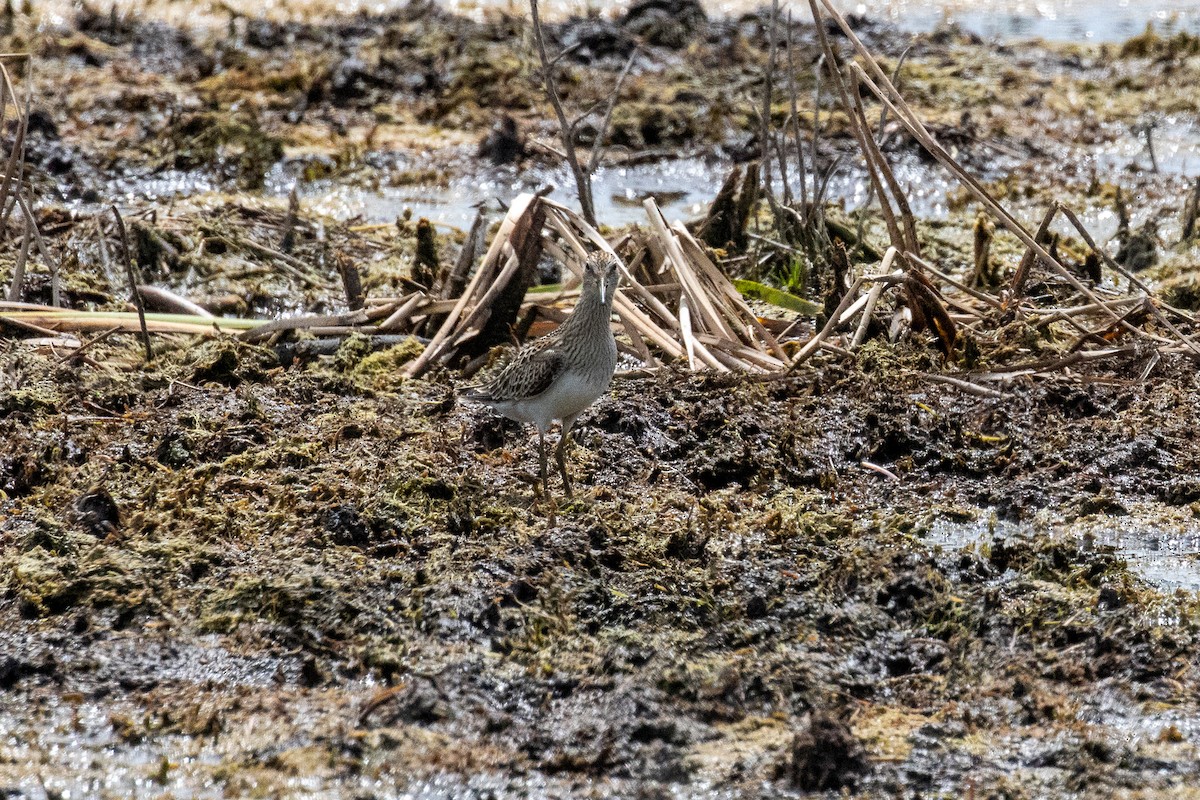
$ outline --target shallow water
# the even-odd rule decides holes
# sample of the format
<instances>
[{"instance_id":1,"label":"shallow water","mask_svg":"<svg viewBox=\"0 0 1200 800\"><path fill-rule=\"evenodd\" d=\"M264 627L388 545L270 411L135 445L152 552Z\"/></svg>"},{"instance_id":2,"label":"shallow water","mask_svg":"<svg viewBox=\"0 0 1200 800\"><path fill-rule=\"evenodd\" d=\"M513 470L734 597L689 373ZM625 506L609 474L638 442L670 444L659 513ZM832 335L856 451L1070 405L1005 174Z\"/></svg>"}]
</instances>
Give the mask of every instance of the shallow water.
<instances>
[{"instance_id":1,"label":"shallow water","mask_svg":"<svg viewBox=\"0 0 1200 800\"><path fill-rule=\"evenodd\" d=\"M554 198L577 207L577 191L567 167L495 168L457 157L461 172L444 184L420 184L371 188L331 179L305 183L300 196L309 210L343 220L359 217L369 223L389 223L409 212L415 218L424 216L441 225L467 229L481 203L496 212L500 200L552 184ZM592 178L597 217L613 227L646 220L641 200L653 195L670 220L702 217L733 164L729 158L693 156L637 165L608 164L600 167ZM1143 179L1153 174L1144 137L1125 127L1109 130L1110 141L1096 146L1073 146L1066 148L1061 161L1064 185L1087 180L1088 175L1124 174L1128 178ZM908 155L893 159L894 171L917 218L942 221L952 215L948 197L959 185L943 168ZM1161 121L1152 136L1158 172L1166 182L1195 174L1200 167L1200 122L1173 116ZM858 209L867 200L868 178L856 162L847 161L838 168L829 183L828 199L843 203L848 210ZM1117 231L1117 217L1111 209L1101 208L1080 215L1094 237L1102 244ZM292 190L295 170L279 164L268 174L267 193L283 199ZM1014 157L996 152L985 170L973 170L976 177L985 181L1001 178L1020 164ZM157 180L140 191L151 194L190 193L169 180ZM1133 223L1140 224L1144 205L1135 199ZM1029 214L1028 224L1036 225L1042 212L1036 209ZM790 174L793 193L799 191L797 175ZM1074 235L1061 220L1055 229ZM776 175L776 192L782 192L782 183ZM387 169L403 169L403 163Z\"/></svg>"},{"instance_id":2,"label":"shallow water","mask_svg":"<svg viewBox=\"0 0 1200 800\"><path fill-rule=\"evenodd\" d=\"M470 226L477 205L485 204L495 212L499 202L550 184L556 188L552 196L575 206L578 196L568 169L539 167L519 171L511 167L498 168L477 164L464 164L463 172L443 184L422 184L365 188L328 179L304 184L301 195L307 209L343 220L360 216L367 222L392 222L409 210L414 218L424 216L437 223L465 229ZM659 162L629 166L611 165L601 166L593 176L593 193L598 217L613 226L646 219L640 200L653 195L672 218L702 215L729 170L729 161L688 157ZM267 192L281 197L289 194L294 180L286 166L277 165L268 176Z\"/></svg>"},{"instance_id":3,"label":"shallow water","mask_svg":"<svg viewBox=\"0 0 1200 800\"><path fill-rule=\"evenodd\" d=\"M1129 505L1127 515L1096 514L1067 523L1058 522L1050 510L1040 512L1031 523L1014 523L1001 521L988 514L966 523L942 519L935 521L925 539L927 543L947 549L960 549L990 542L995 538L1006 539L1043 531L1053 536L1071 537L1090 547L1111 547L1143 578L1162 590L1200 591L1200 520L1183 508L1141 502Z\"/></svg>"},{"instance_id":4,"label":"shallow water","mask_svg":"<svg viewBox=\"0 0 1200 800\"><path fill-rule=\"evenodd\" d=\"M1200 33L1200 6L1192 0L1032 0L834 0L842 11L888 21L908 31L928 31L947 21L988 39L1006 40L1040 38L1054 41L1118 42L1143 31L1152 22L1161 30ZM119 10L195 27L220 27L228 24L229 12L280 20L338 16L356 13L382 13L405 6L408 0L236 0L203 6L178 0L118 0L111 4ZM549 18L586 13L619 14L634 1L599 2L594 0L541 0L542 14ZM496 11L517 15L528 13L528 3L515 0L437 0L442 6L477 19ZM769 0L702 0L709 15L737 16L770 5ZM52 0L36 4L35 12L44 24L57 25L75 13L73 0ZM810 19L807 2L780 2L781 8L798 19Z\"/></svg>"},{"instance_id":5,"label":"shallow water","mask_svg":"<svg viewBox=\"0 0 1200 800\"><path fill-rule=\"evenodd\" d=\"M989 39L1020 39L1039 38L1061 41L1121 41L1141 32L1149 21L1161 27L1200 33L1200 7L1192 0L1159 0L1147 3L1136 0L931 0L834 0L842 11L886 20L910 31L929 31L944 22L956 23L967 30ZM584 0L544 0L539 4L547 13L561 15L603 9L613 14L631 5L632 0L603 3ZM461 12L481 16L488 9L500 8L515 13L522 13L528 4L511 0L439 0L443 5ZM736 16L771 4L768 0L705 0L703 4L710 14ZM780 2L780 7L800 19L810 19L807 2ZM362 7L373 8L389 4L363 2Z\"/></svg>"}]
</instances>

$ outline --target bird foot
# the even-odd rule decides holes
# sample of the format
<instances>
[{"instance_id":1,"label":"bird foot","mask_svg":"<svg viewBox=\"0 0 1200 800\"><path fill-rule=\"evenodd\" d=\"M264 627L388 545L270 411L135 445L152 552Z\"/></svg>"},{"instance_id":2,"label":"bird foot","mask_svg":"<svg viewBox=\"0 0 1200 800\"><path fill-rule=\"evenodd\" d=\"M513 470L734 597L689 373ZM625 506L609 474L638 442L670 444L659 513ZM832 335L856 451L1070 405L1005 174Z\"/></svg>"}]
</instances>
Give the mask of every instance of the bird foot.
<instances>
[{"instance_id":1,"label":"bird foot","mask_svg":"<svg viewBox=\"0 0 1200 800\"><path fill-rule=\"evenodd\" d=\"M540 487L535 490L535 496L532 508L534 512L545 516L550 527L554 527L557 523L558 501L552 492L542 490Z\"/></svg>"}]
</instances>

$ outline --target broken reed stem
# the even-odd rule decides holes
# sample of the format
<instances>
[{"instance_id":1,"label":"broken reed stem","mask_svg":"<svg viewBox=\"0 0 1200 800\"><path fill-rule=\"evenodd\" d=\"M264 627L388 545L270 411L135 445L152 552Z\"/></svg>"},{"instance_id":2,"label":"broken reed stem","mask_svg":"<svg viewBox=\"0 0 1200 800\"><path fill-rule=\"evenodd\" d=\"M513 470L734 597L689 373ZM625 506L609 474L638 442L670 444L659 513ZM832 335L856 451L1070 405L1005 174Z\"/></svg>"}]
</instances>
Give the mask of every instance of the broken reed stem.
<instances>
[{"instance_id":1,"label":"broken reed stem","mask_svg":"<svg viewBox=\"0 0 1200 800\"><path fill-rule=\"evenodd\" d=\"M557 117L566 159L575 179L582 213L585 220L593 227L597 224L595 215L589 175L585 173L579 161L574 142L572 128L567 118L558 94L552 71L553 67L547 56L543 32L537 0L530 0L531 14L535 41L539 56L545 89Z\"/></svg>"},{"instance_id":2,"label":"broken reed stem","mask_svg":"<svg viewBox=\"0 0 1200 800\"><path fill-rule=\"evenodd\" d=\"M793 359L787 370L780 374L781 378L793 373L799 365L803 363L813 354L841 323L841 319L846 310L854 301L864 281L864 277L858 277L844 295L839 305L830 316L823 328L805 344Z\"/></svg>"},{"instance_id":3,"label":"broken reed stem","mask_svg":"<svg viewBox=\"0 0 1200 800\"><path fill-rule=\"evenodd\" d=\"M419 376L429 367L433 360L443 354L447 341L457 328L459 320L484 283L491 280L496 273L497 264L504 255L504 248L513 229L534 203L542 201L540 197L532 194L524 194L517 197L510 206L508 211L480 266L461 295L420 356L408 365L404 371L405 376L410 378Z\"/></svg>"},{"instance_id":4,"label":"broken reed stem","mask_svg":"<svg viewBox=\"0 0 1200 800\"><path fill-rule=\"evenodd\" d=\"M141 338L144 346L146 361L151 361L153 357L153 352L146 321L144 303L141 295L138 290L128 240L126 227L118 209L114 204L111 208L116 222L122 251L122 259L128 279L131 295L137 311L139 322Z\"/></svg>"},{"instance_id":5,"label":"broken reed stem","mask_svg":"<svg viewBox=\"0 0 1200 800\"><path fill-rule=\"evenodd\" d=\"M770 167L771 154L770 116L777 43L777 25L779 10L778 0L772 0L768 31L769 40L768 60L764 74L764 81L759 133L761 176L765 195L769 198L774 198Z\"/></svg>"},{"instance_id":6,"label":"broken reed stem","mask_svg":"<svg viewBox=\"0 0 1200 800\"><path fill-rule=\"evenodd\" d=\"M986 387L964 380L950 376L922 373L921 377L933 382L949 385L976 396L994 399L1001 399L1005 396L1000 391Z\"/></svg>"},{"instance_id":7,"label":"broken reed stem","mask_svg":"<svg viewBox=\"0 0 1200 800\"><path fill-rule=\"evenodd\" d=\"M15 302L20 300L31 243L30 229L27 221L24 233L22 243L14 269L13 279L8 292L8 301Z\"/></svg>"},{"instance_id":8,"label":"broken reed stem","mask_svg":"<svg viewBox=\"0 0 1200 800\"><path fill-rule=\"evenodd\" d=\"M883 281L876 281L868 294L866 303L860 323L851 342L849 349L853 350L860 346L865 339L874 310L887 284ZM897 254L897 250L893 247L889 247L881 263L880 273L886 275L890 269L891 265Z\"/></svg>"},{"instance_id":9,"label":"broken reed stem","mask_svg":"<svg viewBox=\"0 0 1200 800\"><path fill-rule=\"evenodd\" d=\"M1024 286L1035 257L1032 248L1027 248L1024 253L1010 284L1010 291L1013 301L1019 303L1024 293ZM1035 241L1041 242L1045 241L1054 217L1061 207L1055 201L1046 212L1038 227L1034 237Z\"/></svg>"},{"instance_id":10,"label":"broken reed stem","mask_svg":"<svg viewBox=\"0 0 1200 800\"><path fill-rule=\"evenodd\" d=\"M52 257L39 230L35 219L29 204L19 191L14 195L16 203L20 208L32 234L33 241L37 248L38 252L51 272L52 302L56 306L60 305L60 265L58 260Z\"/></svg>"},{"instance_id":11,"label":"broken reed stem","mask_svg":"<svg viewBox=\"0 0 1200 800\"><path fill-rule=\"evenodd\" d=\"M903 242L904 251L920 253L920 244L917 236L914 217L905 195L873 135L869 126L857 81L853 81L851 95L854 101L854 110L846 109L852 117L855 125L861 129L862 139L868 148L864 156L874 167L882 177L896 203L899 216L903 225L902 232L907 240Z\"/></svg>"},{"instance_id":12,"label":"broken reed stem","mask_svg":"<svg viewBox=\"0 0 1200 800\"><path fill-rule=\"evenodd\" d=\"M1197 221L1200 216L1200 177L1196 177L1192 191L1189 194L1184 206L1181 224L1181 233L1180 244L1188 242L1195 236Z\"/></svg>"},{"instance_id":13,"label":"broken reed stem","mask_svg":"<svg viewBox=\"0 0 1200 800\"><path fill-rule=\"evenodd\" d=\"M1024 226L995 200L988 191L937 143L899 93L841 13L834 7L831 0L820 0L878 80L879 85L872 81L858 64L851 64L850 68L877 98L886 105L923 147L940 162L1012 233L1055 269L1075 289L1094 302L1101 302L1099 298L1031 236ZM824 31L814 0L810 0L819 32ZM1147 336L1144 332L1133 329L1137 335ZM1119 321L1119 316L1112 313L1113 321Z\"/></svg>"},{"instance_id":14,"label":"broken reed stem","mask_svg":"<svg viewBox=\"0 0 1200 800\"><path fill-rule=\"evenodd\" d=\"M282 253L290 255L295 246L295 229L297 224L300 207L298 192L298 181L293 185L289 194L288 207L284 223L284 229L279 248Z\"/></svg>"}]
</instances>

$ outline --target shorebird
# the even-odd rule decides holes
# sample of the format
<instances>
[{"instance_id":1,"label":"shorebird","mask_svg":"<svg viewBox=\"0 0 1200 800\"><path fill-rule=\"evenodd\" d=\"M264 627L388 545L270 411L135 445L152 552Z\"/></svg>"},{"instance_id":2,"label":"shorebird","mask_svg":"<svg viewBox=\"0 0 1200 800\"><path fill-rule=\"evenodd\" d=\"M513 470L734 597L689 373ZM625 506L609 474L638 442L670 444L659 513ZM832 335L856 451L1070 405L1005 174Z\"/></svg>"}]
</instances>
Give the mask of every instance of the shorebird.
<instances>
[{"instance_id":1,"label":"shorebird","mask_svg":"<svg viewBox=\"0 0 1200 800\"><path fill-rule=\"evenodd\" d=\"M618 261L611 253L594 251L585 261L580 299L568 319L553 332L523 346L496 376L486 384L468 388L463 395L466 399L486 404L506 417L517 421L536 425L538 432L541 489L548 496L545 436L554 420L561 420L560 440L555 453L566 496L571 497L571 486L565 463L565 451L572 427L578 416L607 390L616 367L617 349L610 323L614 296L619 280Z\"/></svg>"}]
</instances>

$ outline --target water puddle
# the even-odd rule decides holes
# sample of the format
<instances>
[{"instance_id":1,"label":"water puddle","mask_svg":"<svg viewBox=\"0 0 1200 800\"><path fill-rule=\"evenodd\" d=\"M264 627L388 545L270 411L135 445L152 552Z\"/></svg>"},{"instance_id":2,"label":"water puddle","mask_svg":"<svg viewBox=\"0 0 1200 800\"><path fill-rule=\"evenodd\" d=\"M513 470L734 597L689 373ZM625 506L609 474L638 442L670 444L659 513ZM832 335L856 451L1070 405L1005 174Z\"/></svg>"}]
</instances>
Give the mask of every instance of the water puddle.
<instances>
[{"instance_id":1,"label":"water puddle","mask_svg":"<svg viewBox=\"0 0 1200 800\"><path fill-rule=\"evenodd\" d=\"M379 188L369 188L330 179L301 184L300 196L307 210L342 220L356 218L375 223L392 222L407 212L447 226L468 229L480 204L493 210L522 192L532 192L548 185L555 187L552 197L577 207L577 192L569 169L540 167L522 170L511 167L497 168L458 162L454 176L443 182L391 185L387 173L396 174L399 164L385 169ZM592 188L598 218L613 227L646 219L640 201L653 195L670 217L700 216L717 192L730 166L722 159L690 156L651 163L601 166L593 175ZM294 182L295 165L277 165L268 176L266 191L278 197L286 197Z\"/></svg>"},{"instance_id":2,"label":"water puddle","mask_svg":"<svg viewBox=\"0 0 1200 800\"><path fill-rule=\"evenodd\" d=\"M994 538L1007 539L1035 533L1047 534L1053 537L1071 537L1086 547L1113 547L1118 557L1125 559L1136 573L1163 591L1200 591L1200 521L1186 509L1147 503L1129 504L1129 515L1092 515L1067 523L1056 522L1049 512L1042 512L1030 523L1014 523L1001 521L988 514L966 523L942 519L935 521L924 541L948 550L956 550L989 542Z\"/></svg>"},{"instance_id":3,"label":"water puddle","mask_svg":"<svg viewBox=\"0 0 1200 800\"><path fill-rule=\"evenodd\" d=\"M437 184L385 185L370 188L330 179L301 184L300 195L306 210L341 220L357 218L369 223L387 223L407 214L465 230L469 226L479 205L486 205L493 210L519 193L535 191L549 184L556 188L551 196L576 208L578 204L574 180L566 168L537 167L520 171L513 168L467 168L463 173ZM593 176L592 189L598 218L606 225L617 226L646 221L642 200L653 196L670 220L702 217L734 164L724 157L689 156L647 163L601 166ZM944 219L950 214L946 196L956 185L940 168L906 157L898 161L894 169L917 218ZM866 200L868 184L864 173L853 164L841 166L829 182L827 198L854 210ZM296 165L277 165L268 176L266 193L285 199L295 182ZM799 195L799 179L794 172L789 176L793 193ZM775 191L782 193L782 181L776 176Z\"/></svg>"},{"instance_id":4,"label":"water puddle","mask_svg":"<svg viewBox=\"0 0 1200 800\"><path fill-rule=\"evenodd\" d=\"M1101 174L1107 171L1148 172L1156 165L1160 174L1175 175L1194 175L1200 172L1200 121L1193 117L1170 117L1149 121L1154 158L1152 162L1145 135L1132 127L1118 133L1110 142L1091 149L1085 153Z\"/></svg>"}]
</instances>

